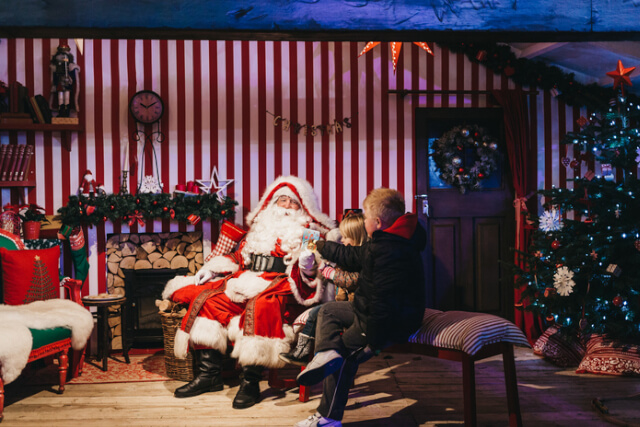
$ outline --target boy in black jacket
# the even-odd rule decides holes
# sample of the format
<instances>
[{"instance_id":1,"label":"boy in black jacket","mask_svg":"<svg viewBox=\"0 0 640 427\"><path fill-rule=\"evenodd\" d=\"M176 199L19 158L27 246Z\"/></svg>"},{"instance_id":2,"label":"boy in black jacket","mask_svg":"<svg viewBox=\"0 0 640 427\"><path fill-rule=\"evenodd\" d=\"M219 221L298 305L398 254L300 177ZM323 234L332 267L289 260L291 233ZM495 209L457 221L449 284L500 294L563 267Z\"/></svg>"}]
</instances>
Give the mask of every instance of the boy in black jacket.
<instances>
[{"instance_id":1,"label":"boy in black jacket","mask_svg":"<svg viewBox=\"0 0 640 427\"><path fill-rule=\"evenodd\" d=\"M335 262L346 270L360 272L358 283L353 302L343 301L325 303L320 310L316 331L316 355L297 378L300 385L312 385L324 380L322 397L317 413L295 425L296 427L327 426L340 426L349 391L359 365L394 342L405 342L420 326L425 306L425 281L420 253L426 246L426 232L420 225L415 214L405 213L404 197L397 191L380 187L370 192L363 202L366 230L371 239L360 247L345 246L332 242L318 241L317 249L324 259Z\"/></svg>"}]
</instances>

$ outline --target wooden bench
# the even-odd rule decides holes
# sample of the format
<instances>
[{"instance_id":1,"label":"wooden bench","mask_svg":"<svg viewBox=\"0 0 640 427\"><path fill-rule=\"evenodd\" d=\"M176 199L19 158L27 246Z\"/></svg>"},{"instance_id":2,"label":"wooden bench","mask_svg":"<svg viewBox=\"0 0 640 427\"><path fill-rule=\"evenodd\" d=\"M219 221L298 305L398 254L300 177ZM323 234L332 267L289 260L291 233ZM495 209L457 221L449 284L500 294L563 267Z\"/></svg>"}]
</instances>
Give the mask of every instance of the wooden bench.
<instances>
[{"instance_id":1,"label":"wooden bench","mask_svg":"<svg viewBox=\"0 0 640 427\"><path fill-rule=\"evenodd\" d=\"M522 422L520 410L514 356L514 345L531 346L522 332L511 322L500 317L488 314L458 311L444 312L426 308L421 328L413 334L407 343L397 344L387 348L384 352L409 353L453 361L462 362L464 409L464 422L467 427L477 425L476 407L475 362L497 355L502 355L510 426L522 426ZM281 380L277 378L277 370L272 375L270 370L269 384L273 386L293 387L295 380ZM309 387L299 386L299 401L304 402L309 400Z\"/></svg>"}]
</instances>

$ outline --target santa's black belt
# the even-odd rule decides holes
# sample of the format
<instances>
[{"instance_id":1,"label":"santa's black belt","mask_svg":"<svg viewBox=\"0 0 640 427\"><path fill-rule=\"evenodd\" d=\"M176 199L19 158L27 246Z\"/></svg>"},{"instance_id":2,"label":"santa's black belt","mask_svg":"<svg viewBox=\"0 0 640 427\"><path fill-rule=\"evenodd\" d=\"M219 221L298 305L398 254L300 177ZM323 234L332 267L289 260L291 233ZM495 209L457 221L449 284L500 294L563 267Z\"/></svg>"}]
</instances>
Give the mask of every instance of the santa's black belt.
<instances>
[{"instance_id":1,"label":"santa's black belt","mask_svg":"<svg viewBox=\"0 0 640 427\"><path fill-rule=\"evenodd\" d=\"M260 272L264 271L269 272L275 272L282 273L286 271L286 266L283 261L283 258L279 257L251 254L251 264L250 269L251 271Z\"/></svg>"}]
</instances>

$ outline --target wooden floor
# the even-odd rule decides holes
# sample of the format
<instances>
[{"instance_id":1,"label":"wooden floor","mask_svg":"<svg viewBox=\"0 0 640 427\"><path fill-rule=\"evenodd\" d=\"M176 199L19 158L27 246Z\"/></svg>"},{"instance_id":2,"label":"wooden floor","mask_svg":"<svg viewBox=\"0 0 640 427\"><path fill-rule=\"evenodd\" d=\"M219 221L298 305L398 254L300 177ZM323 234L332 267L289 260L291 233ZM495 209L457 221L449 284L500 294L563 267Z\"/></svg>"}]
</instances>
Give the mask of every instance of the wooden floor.
<instances>
[{"instance_id":1,"label":"wooden floor","mask_svg":"<svg viewBox=\"0 0 640 427\"><path fill-rule=\"evenodd\" d=\"M243 410L232 410L231 403L238 389L237 379L231 379L223 391L186 399L174 399L172 392L183 383L178 381L92 385L68 385L63 395L54 394L54 388L7 385L4 426L249 426L290 426L314 413L319 399L320 387L313 387L310 402L300 403L297 399L297 389L285 390L268 389L266 380L262 382L262 401L254 407ZM458 363L412 355L383 353L362 366L351 395L343 423L350 426L443 426L463 425L461 371ZM633 395L640 393L640 380L636 378L575 374L572 369L557 368L532 354L531 350L518 348L516 352L516 364L523 421L525 426L561 426L582 427L616 425L602 419L590 404L594 398L601 398L619 425L640 425L640 398ZM479 426L507 426L507 406L501 360L499 356L476 363L477 394Z\"/></svg>"}]
</instances>

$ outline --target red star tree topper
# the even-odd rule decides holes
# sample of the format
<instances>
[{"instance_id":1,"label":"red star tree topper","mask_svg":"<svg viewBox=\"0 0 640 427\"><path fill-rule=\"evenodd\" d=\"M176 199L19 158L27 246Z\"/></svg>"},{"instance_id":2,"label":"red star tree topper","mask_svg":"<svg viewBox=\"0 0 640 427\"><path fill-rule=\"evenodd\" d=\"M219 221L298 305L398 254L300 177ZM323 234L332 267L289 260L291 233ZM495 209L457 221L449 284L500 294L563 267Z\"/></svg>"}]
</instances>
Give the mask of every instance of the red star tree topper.
<instances>
[{"instance_id":1,"label":"red star tree topper","mask_svg":"<svg viewBox=\"0 0 640 427\"><path fill-rule=\"evenodd\" d=\"M397 63L402 46L402 42L390 42L394 74L395 74ZM358 56L359 57L366 53L372 49L376 46L382 42L368 42ZM412 42L430 54L433 55L432 51L426 42Z\"/></svg>"},{"instance_id":2,"label":"red star tree topper","mask_svg":"<svg viewBox=\"0 0 640 427\"><path fill-rule=\"evenodd\" d=\"M624 95L624 85L632 86L629 76L635 69L636 67L625 68L620 59L618 61L617 69L606 73L609 77L613 78L613 86L614 90L617 86L620 86L622 95Z\"/></svg>"}]
</instances>

